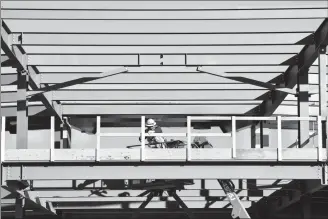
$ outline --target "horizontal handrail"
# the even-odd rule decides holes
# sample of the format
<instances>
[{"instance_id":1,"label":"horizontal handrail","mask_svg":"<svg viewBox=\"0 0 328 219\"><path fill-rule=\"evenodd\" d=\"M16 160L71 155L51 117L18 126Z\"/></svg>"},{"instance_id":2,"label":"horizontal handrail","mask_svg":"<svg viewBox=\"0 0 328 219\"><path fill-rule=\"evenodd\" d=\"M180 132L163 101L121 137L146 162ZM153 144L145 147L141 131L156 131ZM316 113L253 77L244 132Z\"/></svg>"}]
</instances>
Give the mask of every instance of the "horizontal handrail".
<instances>
[{"instance_id":1,"label":"horizontal handrail","mask_svg":"<svg viewBox=\"0 0 328 219\"><path fill-rule=\"evenodd\" d=\"M100 141L101 137L141 137L141 145L143 145L140 150L141 156L141 160L144 161L145 159L145 137L161 137L187 137L187 159L191 161L191 137L231 137L232 141L232 157L235 158L236 156L236 121L241 120L255 120L262 121L266 120L277 121L278 137L278 144L277 148L278 152L278 161L282 161L282 138L281 134L282 130L282 121L315 121L318 123L317 130L318 135L318 139L322 139L323 132L322 121L327 121L327 118L322 116L310 117L284 117L280 116L274 117L263 117L241 116L234 116L230 117L226 116L211 116L207 117L197 116L187 116L187 133L145 133L145 118L146 117L142 116L141 127L140 133L101 133L100 129L101 117L97 115L97 129L96 133L97 137L96 150L96 161L100 161L99 150L100 152ZM224 120L232 122L232 129L230 133L191 133L191 127L192 120ZM50 155L49 161L52 162L56 161L55 152L55 121L54 117L50 117L51 124L50 129L51 133L50 138ZM4 153L1 154L1 162L5 162L5 141L6 117L2 117L3 121L2 125L1 140L1 148ZM319 140L317 144L318 152L318 161L322 161L323 157L322 153L323 142Z\"/></svg>"}]
</instances>

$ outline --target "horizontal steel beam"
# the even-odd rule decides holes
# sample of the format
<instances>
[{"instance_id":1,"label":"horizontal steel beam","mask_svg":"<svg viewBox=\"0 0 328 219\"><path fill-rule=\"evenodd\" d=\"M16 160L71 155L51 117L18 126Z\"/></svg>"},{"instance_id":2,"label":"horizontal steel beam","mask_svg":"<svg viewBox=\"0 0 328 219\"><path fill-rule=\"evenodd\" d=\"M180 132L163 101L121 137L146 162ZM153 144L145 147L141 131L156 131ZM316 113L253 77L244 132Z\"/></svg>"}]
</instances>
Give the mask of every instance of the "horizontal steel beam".
<instances>
[{"instance_id":1,"label":"horizontal steel beam","mask_svg":"<svg viewBox=\"0 0 328 219\"><path fill-rule=\"evenodd\" d=\"M106 46L97 44L99 45L88 45L77 46L79 45L71 46L67 45L58 47L54 45L53 46L39 45L34 46L32 45L24 45L24 48L28 54L243 54L247 53L254 54L295 54L301 50L302 46L300 45L256 45L230 46L226 45L222 46L203 46L199 45L187 46L181 46L177 45L173 46L148 46ZM94 42L88 42L88 44L92 44Z\"/></svg>"},{"instance_id":2,"label":"horizontal steel beam","mask_svg":"<svg viewBox=\"0 0 328 219\"><path fill-rule=\"evenodd\" d=\"M120 209L124 207L130 209L138 209L140 205L147 198L143 198L139 200L133 201L123 201L104 202L97 201L85 202L81 201L84 199L72 199L72 201L67 203L57 202L61 199L54 199L50 198L44 200L49 200L49 202L56 203L54 209L59 210L80 209L87 210L115 209ZM203 209L209 201L202 200L204 201L196 200L182 200L188 208L198 208ZM151 201L147 206L147 208L167 208L168 203L177 203L173 198L168 198L168 201ZM223 208L230 203L227 201L218 201L209 206L209 208ZM241 202L246 206L244 207L251 207L251 201L245 200ZM54 200L55 202L51 202Z\"/></svg>"},{"instance_id":3,"label":"horizontal steel beam","mask_svg":"<svg viewBox=\"0 0 328 219\"><path fill-rule=\"evenodd\" d=\"M187 3L183 1L178 1L170 3L164 1L154 2L150 2L152 3L140 1L139 2L133 1L128 1L120 2L122 1L104 2L83 2L77 6L74 2L66 2L61 5L59 5L54 2L43 2L39 4L36 2L32 2L18 1L16 2L3 2L3 9L67 9L71 9L80 10L84 9L91 10L96 9L117 10L121 9L130 10L153 10L158 9L165 10L192 10L190 9L199 10L204 10L209 9L213 10L234 9L264 9L266 8L271 9L298 8L327 8L325 2L318 1L310 2L296 2L286 1L280 3L275 1L265 2L246 2L242 1L224 2L216 2L208 1L202 2L198 1Z\"/></svg>"},{"instance_id":4,"label":"horizontal steel beam","mask_svg":"<svg viewBox=\"0 0 328 219\"><path fill-rule=\"evenodd\" d=\"M12 104L11 106L2 106L1 109L1 115L7 117L16 117L17 115L17 109L16 104ZM28 116L33 116L41 113L45 113L47 110L47 108L41 104L40 104L36 106L29 106L28 111ZM50 113L46 114L46 115L50 116L51 115Z\"/></svg>"},{"instance_id":5,"label":"horizontal steel beam","mask_svg":"<svg viewBox=\"0 0 328 219\"><path fill-rule=\"evenodd\" d=\"M108 86L111 84L118 84L122 86L126 86L127 88L131 86L136 86L139 84L143 85L145 90L152 86L165 86L168 88L171 86L185 86L194 87L195 90L198 85L196 84L206 84L211 90L210 86L228 86L232 89L247 88L242 86L242 83L229 79L219 77L211 75L205 73L187 72L176 72L155 72L151 73L145 72L130 72L114 76L110 78L105 78L97 80L90 82L86 82L86 84L104 84L101 86ZM40 82L42 84L52 84L63 83L71 80L75 80L81 77L93 77L98 74L96 73L43 73ZM255 80L262 81L266 82L280 75L282 73L265 73L261 74L253 73L227 73L228 75L237 76L248 77ZM261 89L256 86L247 85L248 90L252 88L257 89ZM146 68L147 67L142 67L139 69ZM232 86L231 84L237 84ZM223 88L228 89L227 87Z\"/></svg>"},{"instance_id":6,"label":"horizontal steel beam","mask_svg":"<svg viewBox=\"0 0 328 219\"><path fill-rule=\"evenodd\" d=\"M288 66L281 66L277 65L271 66L249 66L217 66L213 67L216 71L220 72L235 73L252 73L256 74L275 73L283 73L287 70ZM112 68L116 68L118 67L96 66L40 66L38 68L41 73L60 73L64 74L69 73L98 73L106 71ZM176 66L143 66L142 68L138 67L129 67L129 72L132 73L137 73L135 72L144 73L196 73L196 67ZM318 66L313 66L309 69L311 73L318 73ZM12 72L11 71L7 69L8 72Z\"/></svg>"},{"instance_id":7,"label":"horizontal steel beam","mask_svg":"<svg viewBox=\"0 0 328 219\"><path fill-rule=\"evenodd\" d=\"M267 10L264 9L260 10L225 10L218 12L214 10L210 11L201 10L197 11L127 11L112 11L109 13L106 11L73 11L75 10L60 11L52 10L54 11L34 10L20 10L18 14L17 11L4 8L2 11L2 19L36 19L57 20L61 19L74 20L114 20L121 19L125 20L132 19L136 20L137 19L147 20L158 19L168 20L173 19L206 19L261 19L259 18L266 19L299 18L327 18L326 8L312 9Z\"/></svg>"},{"instance_id":8,"label":"horizontal steel beam","mask_svg":"<svg viewBox=\"0 0 328 219\"><path fill-rule=\"evenodd\" d=\"M39 190L38 188L34 186L35 181L33 184L33 189L37 191L29 191L28 193L34 196L42 198L53 198L57 197L64 198L80 198L78 197L85 198L90 197L92 198L97 197L98 193L93 190L93 188L82 190L60 190L60 188L56 188L55 190L47 190L43 189ZM109 199L107 201L114 198L118 199L123 192L130 194L128 197L137 197L143 193L147 190L121 190L105 189L100 191L100 192L104 198L108 197ZM199 200L203 201L208 197L202 196L202 189L195 190L194 188L189 190L184 190L176 191L177 195L178 195L186 200ZM223 190L216 190L211 189L207 190L209 198L214 200L218 198L225 198L226 196ZM245 189L241 191L238 194L239 197L247 197L249 194L247 188L243 188ZM266 190L267 195L269 192L273 192L276 190ZM122 179L122 189L124 183ZM253 200L256 200L256 197L253 197ZM111 181L108 182L110 185ZM122 197L121 200L125 198ZM131 199L126 199L131 201Z\"/></svg>"},{"instance_id":9,"label":"horizontal steel beam","mask_svg":"<svg viewBox=\"0 0 328 219\"><path fill-rule=\"evenodd\" d=\"M58 179L65 180L81 179L79 180L103 179L187 179L268 179L320 179L322 175L322 168L319 166L308 166L303 164L303 166L287 165L247 165L243 164L238 166L234 165L175 165L156 165L130 166L126 165L122 166L113 165L107 166L102 165L100 166L92 165L88 164L87 166L73 166L69 165L53 166L30 166L26 165L16 166L7 165L3 167L3 176L5 180L54 180ZM238 171L235 171L237 167Z\"/></svg>"},{"instance_id":10,"label":"horizontal steel beam","mask_svg":"<svg viewBox=\"0 0 328 219\"><path fill-rule=\"evenodd\" d=\"M88 104L79 104L77 105L63 105L62 108L63 115L107 115L120 114L129 115L127 114L136 115L134 114L143 115L194 115L208 115L229 114L227 115L236 114L243 114L247 111L257 106L255 105L236 105L232 106L216 105L204 105L201 107L198 105L134 105L112 105L96 104L92 105Z\"/></svg>"},{"instance_id":11,"label":"horizontal steel beam","mask_svg":"<svg viewBox=\"0 0 328 219\"><path fill-rule=\"evenodd\" d=\"M198 90L194 91L182 90L164 90L166 91L154 90L150 91L146 90L141 90L129 91L123 90L113 91L95 90L91 91L87 90L60 90L56 91L50 91L53 100L72 101L86 101L90 100L97 101L137 101L135 100L144 101L185 101L192 100L197 101L204 100L202 101L217 100L241 100L245 99L250 100L254 100L265 93L267 90L243 90L243 96L240 95L240 91L226 90Z\"/></svg>"},{"instance_id":12,"label":"horizontal steel beam","mask_svg":"<svg viewBox=\"0 0 328 219\"><path fill-rule=\"evenodd\" d=\"M190 162L210 162L215 163L219 162L250 163L262 163L275 162L278 160L277 153L277 149L272 148L266 149L236 149L236 154L235 158L232 158L232 152L231 148L218 148L221 146L217 140L212 142L214 148L201 150L195 149L191 149L190 154L191 155ZM140 162L140 145L134 145L136 149L126 148L115 148L114 140L113 143L106 144L107 149L99 149L100 153L97 161L106 162ZM5 153L5 158L4 162L9 163L35 162L40 163L50 161L50 149L30 149L26 150L8 149ZM71 149L69 150L56 150L51 153L53 158L52 162L66 162L81 161L94 162L96 159L96 153L95 149ZM317 148L308 148L304 149L290 148L284 148L281 153L282 157L282 162L288 163L292 162L296 163L303 162L308 164L317 162L319 155ZM186 149L170 149L166 150L150 149L145 149L145 159L148 161L152 161L171 162L176 161L185 162L187 158ZM135 137L140 136L140 133L109 133L111 134L102 133L101 137ZM170 137L176 136L183 137L187 135L184 133L167 133L166 135ZM327 160L327 155L324 153L325 149L321 149L322 162L323 161ZM218 135L223 133L214 133Z\"/></svg>"},{"instance_id":13,"label":"horizontal steel beam","mask_svg":"<svg viewBox=\"0 0 328 219\"><path fill-rule=\"evenodd\" d=\"M154 115L181 116L186 114L193 115L191 114L200 115L216 115L220 114L225 115L238 114L242 115L247 111L258 105L256 101L254 104L247 104L244 102L240 102L240 105L233 103L233 105L226 103L228 102L222 103L215 102L214 105L208 102L203 102L200 108L200 102L185 102L185 104L175 101L169 101L170 103L164 101L156 102L156 105L151 103L142 101L138 102L134 101L130 102L127 101L123 102L117 102L120 104L118 105L111 102L84 101L72 101L63 103L62 110L63 115L121 115ZM29 116L38 115L38 114L47 116L51 115L41 103L37 105L30 105L28 113ZM1 109L3 116L12 117L16 117L16 104L14 103L4 106L4 102ZM296 106L281 106L276 114L290 115L297 116L297 111ZM311 107L310 110L313 108L313 112L310 112L310 115L315 115L318 111L317 107Z\"/></svg>"},{"instance_id":14,"label":"horizontal steel beam","mask_svg":"<svg viewBox=\"0 0 328 219\"><path fill-rule=\"evenodd\" d=\"M284 62L294 56L285 54L277 55L266 54L258 55L186 55L161 55L136 55L95 55L28 55L28 64L38 66L98 66L151 66L160 66L164 65L171 66L200 65L218 66L223 65L289 65L290 63Z\"/></svg>"},{"instance_id":15,"label":"horizontal steel beam","mask_svg":"<svg viewBox=\"0 0 328 219\"><path fill-rule=\"evenodd\" d=\"M31 32L56 33L218 33L216 32L224 33L253 33L264 32L268 33L277 32L312 32L316 30L324 19L293 19L281 20L277 20L173 20L112 20L83 20L79 21L69 20L7 20L6 22L11 28L13 32L22 32L27 33Z\"/></svg>"},{"instance_id":16,"label":"horizontal steel beam","mask_svg":"<svg viewBox=\"0 0 328 219\"><path fill-rule=\"evenodd\" d=\"M196 46L205 45L209 46L224 45L263 45L285 45L289 44L291 48L300 40L309 36L309 33L277 33L273 39L270 34L192 34L168 34L158 37L158 35L146 34L47 34L27 33L21 38L21 33L15 33L13 36L17 45L36 45L40 46L44 45L48 46L53 45L63 45L70 46L68 45L83 46L91 45L106 46L152 46ZM111 48L108 52L114 53ZM288 48L288 46L279 46L282 47ZM254 52L249 50L250 53ZM206 48L209 50L212 48Z\"/></svg>"}]
</instances>

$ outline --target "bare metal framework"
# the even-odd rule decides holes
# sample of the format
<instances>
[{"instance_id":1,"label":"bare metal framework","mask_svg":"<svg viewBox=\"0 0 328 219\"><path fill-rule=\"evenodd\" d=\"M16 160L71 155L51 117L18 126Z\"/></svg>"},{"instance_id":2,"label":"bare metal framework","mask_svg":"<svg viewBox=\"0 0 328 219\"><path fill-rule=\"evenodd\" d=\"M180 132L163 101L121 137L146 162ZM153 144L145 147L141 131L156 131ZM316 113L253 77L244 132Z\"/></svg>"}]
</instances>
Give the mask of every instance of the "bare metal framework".
<instances>
[{"instance_id":1,"label":"bare metal framework","mask_svg":"<svg viewBox=\"0 0 328 219\"><path fill-rule=\"evenodd\" d=\"M83 1L78 3L71 1L2 1L1 6L1 176L1 218L72 218L178 218L182 217L195 218L320 218L328 214L326 206L328 202L327 89L328 2L324 1L239 1ZM158 136L184 143L182 148L149 148L144 138L150 136ZM149 134L145 132L146 118L153 118L165 129L163 133ZM208 138L212 148L194 148L195 138Z\"/></svg>"}]
</instances>

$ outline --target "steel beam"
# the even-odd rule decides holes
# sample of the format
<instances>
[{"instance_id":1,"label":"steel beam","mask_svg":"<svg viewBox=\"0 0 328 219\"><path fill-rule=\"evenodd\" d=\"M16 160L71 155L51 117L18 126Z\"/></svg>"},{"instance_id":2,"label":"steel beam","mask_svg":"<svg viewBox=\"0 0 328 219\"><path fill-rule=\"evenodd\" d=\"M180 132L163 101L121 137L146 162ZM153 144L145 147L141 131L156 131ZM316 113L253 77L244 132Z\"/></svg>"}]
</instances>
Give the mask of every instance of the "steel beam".
<instances>
[{"instance_id":1,"label":"steel beam","mask_svg":"<svg viewBox=\"0 0 328 219\"><path fill-rule=\"evenodd\" d=\"M184 90L152 90L154 91L142 90L129 91L121 90L96 90L92 91L88 90L56 90L58 91L48 92L52 97L53 101L57 100L62 101L192 101L190 100L199 101L232 100L241 100L245 99L249 100L253 100L258 98L266 92L266 90L243 90L243 96L240 95L240 91L232 90L198 90L194 91ZM33 91L28 93L31 95L38 94L40 91Z\"/></svg>"},{"instance_id":2,"label":"steel beam","mask_svg":"<svg viewBox=\"0 0 328 219\"><path fill-rule=\"evenodd\" d=\"M17 96L17 118L16 133L17 131L16 148L19 149L27 149L28 147L28 103L26 97L27 97L27 93L28 77L27 71L23 70L21 70L18 74Z\"/></svg>"},{"instance_id":3,"label":"steel beam","mask_svg":"<svg viewBox=\"0 0 328 219\"><path fill-rule=\"evenodd\" d=\"M70 180L79 179L83 180L104 179L148 179L152 178L159 179L187 179L191 178L198 179L215 179L219 178L224 179L300 179L321 179L322 175L322 168L318 166L303 166L283 165L277 166L263 165L257 166L255 165L243 164L236 166L216 165L190 165L184 166L172 165L170 166L166 165L154 166L156 165L140 166L118 166L118 164L115 166L50 166L45 167L39 166L26 166L22 165L21 167L11 165L4 167L4 175L6 175L6 180L17 180L21 179L28 180L57 180L59 175L62 180ZM234 171L236 167L238 167L238 172ZM125 175L128 171L129 175Z\"/></svg>"},{"instance_id":4,"label":"steel beam","mask_svg":"<svg viewBox=\"0 0 328 219\"><path fill-rule=\"evenodd\" d=\"M15 207L15 219L24 219L25 215L25 199L21 196L18 193L18 197L16 198Z\"/></svg>"},{"instance_id":5,"label":"steel beam","mask_svg":"<svg viewBox=\"0 0 328 219\"><path fill-rule=\"evenodd\" d=\"M79 84L92 81L94 80L106 78L112 76L125 72L129 71L128 70L127 68L120 68L114 70L101 73L97 75L93 75L88 77L81 77L74 80L67 81L59 84L57 84L29 92L29 96L31 96L43 94L50 91L57 90L71 86L78 84Z\"/></svg>"},{"instance_id":6,"label":"steel beam","mask_svg":"<svg viewBox=\"0 0 328 219\"><path fill-rule=\"evenodd\" d=\"M188 3L180 1L169 3L165 1L154 2L148 3L150 2L138 1L140 2L131 1L123 2L119 1L107 2L84 2L78 5L73 2L66 2L61 5L59 5L54 2L31 2L31 3L23 1L13 2L8 1L3 3L3 9L18 9L16 8L25 9L66 9L64 10L73 9L83 9L92 10L99 9L117 11L117 10L122 11L122 9L132 11L138 11L147 9L146 11L159 9L169 11L184 10L188 11L192 9L198 11L209 9L215 10L234 9L278 9L295 8L299 9L318 8L327 8L326 2L317 1L311 2L293 2L289 1L283 2L277 2L273 1L267 2L246 2L242 1L224 2L213 2L209 1L201 2L195 1Z\"/></svg>"},{"instance_id":7,"label":"steel beam","mask_svg":"<svg viewBox=\"0 0 328 219\"><path fill-rule=\"evenodd\" d=\"M160 55L156 54L152 55L139 54L132 54L108 55L104 54L100 55L71 55L67 54L57 55L52 55L44 54L40 55L34 54L36 55L28 55L29 65L42 66L183 66L190 65L213 66L238 65L290 65L284 61L291 59L295 54L263 54L259 55L253 54L237 55L233 54L223 55L217 55L205 54L201 55L185 54L170 54Z\"/></svg>"},{"instance_id":8,"label":"steel beam","mask_svg":"<svg viewBox=\"0 0 328 219\"><path fill-rule=\"evenodd\" d=\"M185 115L219 115L243 114L247 111L257 106L255 105L235 105L231 106L225 105L204 105L200 107L199 105L191 105L187 104L181 105L166 104L156 105L133 105L129 104L121 105L117 105L97 104L97 103L90 105L90 103L82 103L78 104L71 103L62 106L63 115L115 115L119 114L124 115Z\"/></svg>"},{"instance_id":9,"label":"steel beam","mask_svg":"<svg viewBox=\"0 0 328 219\"><path fill-rule=\"evenodd\" d=\"M327 118L328 115L327 110L327 79L328 69L327 65L328 65L326 53L327 53L327 46L322 46L319 51L319 58L318 56L319 62L319 116L320 114L322 118ZM322 140L323 144L322 145L328 149L327 144L327 132L328 130L327 125L328 125L327 121L323 121L322 124ZM328 155L328 150L327 153Z\"/></svg>"},{"instance_id":10,"label":"steel beam","mask_svg":"<svg viewBox=\"0 0 328 219\"><path fill-rule=\"evenodd\" d=\"M123 85L127 87L126 83L130 86L143 86L143 89L147 89L150 87L158 86L158 89L164 89L164 84L168 89L172 86L176 89L181 89L184 87L189 87L189 89L197 89L198 85L202 86L207 85L211 90L213 86L219 89L261 89L253 85L243 86L243 84L232 80L203 73L192 71L188 67L183 73L178 71L182 71L180 67L172 68L165 68L165 65L162 70L154 68L154 72L149 72L149 67L139 67L139 71L134 70L127 73L118 75L110 78L105 78L104 79L88 82L82 86L91 86L87 84L97 84L98 87L105 86L109 87ZM63 72L51 73L45 72L47 73L41 73L42 79L41 84L56 84L79 79L81 76L86 77L95 77L97 73L77 73ZM261 74L254 72L255 68L251 73L247 73L242 72L233 74L243 77L248 77L255 80L266 82L280 75L280 72L266 73ZM226 69L217 67L212 67L215 69L229 70L229 68ZM108 67L114 71L115 68ZM236 86L231 86L232 83ZM147 83L147 86L143 85ZM169 72L164 72L166 70Z\"/></svg>"},{"instance_id":11,"label":"steel beam","mask_svg":"<svg viewBox=\"0 0 328 219\"><path fill-rule=\"evenodd\" d=\"M13 36L16 39L14 45L33 46L92 46L115 46L113 51L107 51L114 54L116 50L115 47L128 46L176 46L182 46L186 47L193 46L208 45L215 46L219 51L214 52L211 48L202 47L203 53L220 53L220 47L216 47L226 45L230 49L234 50L237 49L230 44L241 45L243 46L238 48L242 50L245 45L257 45L250 48L275 50L275 48L262 45L275 45L278 44L280 49L284 48L288 50L281 53L289 53L290 48L298 48L300 45L293 45L301 39L309 36L309 33L277 33L273 39L269 34L256 34L256 38L253 34L199 34L177 34L165 35L165 37L154 37L154 35L146 34L95 34L61 34L51 33L53 34L24 33L24 36L21 42L17 41L22 35L16 32ZM122 50L129 54L126 49ZM133 51L133 47L128 50ZM298 51L293 50L296 54ZM183 49L188 50L188 47ZM147 53L143 51L138 52ZM201 53L199 52L195 51L195 53ZM251 52L255 51L249 50Z\"/></svg>"},{"instance_id":12,"label":"steel beam","mask_svg":"<svg viewBox=\"0 0 328 219\"><path fill-rule=\"evenodd\" d=\"M195 219L195 215L192 213L188 207L183 201L176 193L174 190L172 193L172 195L177 202L186 213L188 215L189 219Z\"/></svg>"},{"instance_id":13,"label":"steel beam","mask_svg":"<svg viewBox=\"0 0 328 219\"><path fill-rule=\"evenodd\" d=\"M312 197L310 195L306 195L302 197L300 201L301 201L301 213L300 211L301 215L301 218L304 219L311 219L312 217L312 212L311 205Z\"/></svg>"},{"instance_id":14,"label":"steel beam","mask_svg":"<svg viewBox=\"0 0 328 219\"><path fill-rule=\"evenodd\" d=\"M314 40L312 45L306 45L298 55L297 54L298 61L290 65L286 71L283 75L278 77L281 83L277 83L279 87L293 89L297 83L297 79L298 75L301 71L305 71L311 67L316 60L318 56L318 51L321 46L327 45L328 37L328 19L325 19L317 30L314 34ZM257 107L245 113L247 115L268 116L272 115L284 100L287 96L287 93L283 93L279 91L271 91L270 94L271 98L265 101ZM252 124L252 121L242 121L237 124L237 128L245 127ZM222 123L222 129L227 132L231 130L231 124L227 123Z\"/></svg>"},{"instance_id":15,"label":"steel beam","mask_svg":"<svg viewBox=\"0 0 328 219\"><path fill-rule=\"evenodd\" d=\"M38 80L34 81L37 77L37 72L36 68L31 67L27 68L27 56L24 50L21 46L12 46L12 42L11 40L12 34L6 23L2 20L1 33L1 47L9 58L13 60L15 60L15 67L16 67L18 71L28 70L29 78L29 83L33 89L38 88ZM57 118L61 120L61 115L57 103L52 103L49 96L47 97L43 95L41 95L41 100L46 107L52 112L54 112Z\"/></svg>"},{"instance_id":16,"label":"steel beam","mask_svg":"<svg viewBox=\"0 0 328 219\"><path fill-rule=\"evenodd\" d=\"M297 97L298 103L297 108L299 118L300 117L309 117L309 82L308 69L304 68L299 70L297 81L297 85L298 93ZM299 125L298 130L298 143L300 148L304 147L308 147L307 146L309 142L309 129L310 131L309 122L307 121L299 121L298 124Z\"/></svg>"},{"instance_id":17,"label":"steel beam","mask_svg":"<svg viewBox=\"0 0 328 219\"><path fill-rule=\"evenodd\" d=\"M42 210L44 212L51 215L56 215L56 212L49 208L49 206L42 200L40 200L35 194L37 193L31 193L28 191L21 190L17 190L17 188L13 188L6 186L2 186L1 191L1 192L4 190L12 194L16 195L16 207L18 207L18 211L16 211L20 217L18 217L23 219L24 214L23 214L26 209L23 209L25 204L28 202L28 204L31 204L32 206Z\"/></svg>"},{"instance_id":18,"label":"steel beam","mask_svg":"<svg viewBox=\"0 0 328 219\"><path fill-rule=\"evenodd\" d=\"M265 66L246 66L215 66L216 71L220 72L235 73L252 73L257 75L263 75L263 73L272 73L281 74L285 72L288 66L273 65ZM106 71L117 68L118 67L96 66L40 66L38 68L41 73L64 73L63 76L67 73L71 74L78 73L98 73ZM172 73L195 73L195 67L197 66L192 67L180 66L146 66L141 68L139 67L129 67L129 73L167 73L165 74ZM314 74L318 74L318 68L319 67L315 66L310 67L310 72ZM88 48L87 46L84 50Z\"/></svg>"},{"instance_id":19,"label":"steel beam","mask_svg":"<svg viewBox=\"0 0 328 219\"><path fill-rule=\"evenodd\" d=\"M139 209L144 209L152 200L154 196L154 192L150 192L150 194L148 194L147 199L143 202L142 203L139 207ZM140 214L140 211L136 211L138 212L135 212L131 219L137 219Z\"/></svg>"},{"instance_id":20,"label":"steel beam","mask_svg":"<svg viewBox=\"0 0 328 219\"><path fill-rule=\"evenodd\" d=\"M51 11L39 10L20 10L20 14L15 10L4 8L2 11L2 19L27 19L50 20L57 20L61 19L70 20L111 20L115 19L128 20L134 19L151 20L157 19L164 20L175 19L173 20L190 19L204 20L209 19L256 19L263 18L261 19L294 18L327 18L326 8L301 9L277 10L234 10L221 11L218 14L215 10L211 11L206 10L192 11L133 11L125 10L106 12L108 11L99 11L85 10L87 11L65 10L59 11L55 10Z\"/></svg>"},{"instance_id":21,"label":"steel beam","mask_svg":"<svg viewBox=\"0 0 328 219\"><path fill-rule=\"evenodd\" d=\"M264 33L303 32L311 32L315 31L322 21L322 19L293 19L281 20L276 20L153 20L149 21L145 20L104 20L100 21L86 20L81 21L67 20L7 20L6 22L11 28L13 32L20 32L29 33L34 32L41 33L157 33L176 33L231 33ZM85 25L90 28L85 29Z\"/></svg>"},{"instance_id":22,"label":"steel beam","mask_svg":"<svg viewBox=\"0 0 328 219\"><path fill-rule=\"evenodd\" d=\"M244 46L209 46L205 45L201 46L184 46L180 45L170 46L158 46L154 45L140 46L110 46L110 51L108 50L108 46L94 45L84 45L80 46L76 45L72 46L67 45L63 46L44 46L24 45L25 51L29 54L98 54L230 54L237 53L241 54L248 53L261 54L265 53L278 54L297 54L301 49L303 45L282 45L272 46L271 44L266 46L258 46L254 45ZM193 35L190 37L197 36L198 35ZM221 34L217 35L218 38ZM87 42L90 44L93 42ZM286 36L287 40L289 38Z\"/></svg>"}]
</instances>

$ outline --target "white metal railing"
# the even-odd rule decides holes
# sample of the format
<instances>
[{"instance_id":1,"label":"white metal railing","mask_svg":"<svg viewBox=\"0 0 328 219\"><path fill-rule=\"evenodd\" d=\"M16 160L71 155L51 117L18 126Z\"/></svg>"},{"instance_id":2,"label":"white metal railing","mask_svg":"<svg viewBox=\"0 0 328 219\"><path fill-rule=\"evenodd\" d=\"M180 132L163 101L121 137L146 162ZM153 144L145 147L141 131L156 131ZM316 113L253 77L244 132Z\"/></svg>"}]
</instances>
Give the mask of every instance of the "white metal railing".
<instances>
[{"instance_id":1,"label":"white metal railing","mask_svg":"<svg viewBox=\"0 0 328 219\"><path fill-rule=\"evenodd\" d=\"M192 161L192 137L200 136L209 137L231 137L232 147L232 158L236 158L237 154L236 129L236 121L240 120L261 121L277 121L277 161L283 161L282 144L282 121L317 121L317 139L318 137L317 149L318 161L323 161L322 150L323 145L322 144L322 122L327 119L320 116L312 117L283 117L279 116L275 117L250 117L234 116L230 117L226 116L215 117L191 116L187 117L187 133L155 133L151 134L145 133L145 116L141 116L141 145L140 153L141 161L145 161L146 159L145 137L150 136L154 137L158 136L167 137L165 136L178 137L187 137L187 143L186 152L188 161ZM196 121L199 120L203 121L216 120L220 120L231 121L232 125L231 133L192 133L192 121ZM139 137L140 133L101 133L101 117L97 115L96 129L97 127L96 136L97 138L95 154L95 160L100 162L100 143L101 137ZM51 116L50 121L50 159L51 162L55 161L55 118ZM6 126L6 117L2 117L1 146L1 162L5 162L5 150L6 136L5 132Z\"/></svg>"}]
</instances>

